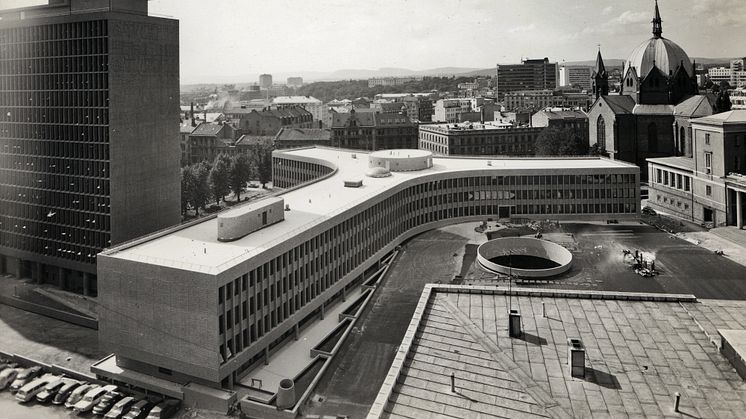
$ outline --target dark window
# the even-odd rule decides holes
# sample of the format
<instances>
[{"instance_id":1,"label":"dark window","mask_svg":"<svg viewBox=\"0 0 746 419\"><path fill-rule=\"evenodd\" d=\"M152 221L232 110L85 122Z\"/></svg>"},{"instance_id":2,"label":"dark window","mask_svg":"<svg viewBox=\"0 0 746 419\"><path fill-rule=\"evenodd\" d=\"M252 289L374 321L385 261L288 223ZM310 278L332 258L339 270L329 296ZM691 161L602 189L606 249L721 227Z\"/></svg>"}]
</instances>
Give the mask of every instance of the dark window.
<instances>
[{"instance_id":1,"label":"dark window","mask_svg":"<svg viewBox=\"0 0 746 419\"><path fill-rule=\"evenodd\" d=\"M606 136L605 127L606 129L605 121L602 115L599 115L597 122L597 144L599 150L606 150Z\"/></svg>"}]
</instances>

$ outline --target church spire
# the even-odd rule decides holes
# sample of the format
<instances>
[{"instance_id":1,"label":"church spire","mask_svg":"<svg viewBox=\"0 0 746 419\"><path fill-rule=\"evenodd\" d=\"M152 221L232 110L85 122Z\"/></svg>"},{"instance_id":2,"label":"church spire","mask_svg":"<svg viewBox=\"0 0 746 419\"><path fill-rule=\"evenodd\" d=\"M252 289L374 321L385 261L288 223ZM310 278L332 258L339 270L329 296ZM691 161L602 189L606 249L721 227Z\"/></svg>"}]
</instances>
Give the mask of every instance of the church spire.
<instances>
[{"instance_id":1,"label":"church spire","mask_svg":"<svg viewBox=\"0 0 746 419\"><path fill-rule=\"evenodd\" d=\"M599 48L594 69L594 74L603 75L606 71L605 67L601 53L600 48Z\"/></svg>"},{"instance_id":2,"label":"church spire","mask_svg":"<svg viewBox=\"0 0 746 419\"><path fill-rule=\"evenodd\" d=\"M655 2L655 15L653 21L652 19L653 27L653 34L655 38L661 38L662 36L662 19L661 19L657 0Z\"/></svg>"}]
</instances>

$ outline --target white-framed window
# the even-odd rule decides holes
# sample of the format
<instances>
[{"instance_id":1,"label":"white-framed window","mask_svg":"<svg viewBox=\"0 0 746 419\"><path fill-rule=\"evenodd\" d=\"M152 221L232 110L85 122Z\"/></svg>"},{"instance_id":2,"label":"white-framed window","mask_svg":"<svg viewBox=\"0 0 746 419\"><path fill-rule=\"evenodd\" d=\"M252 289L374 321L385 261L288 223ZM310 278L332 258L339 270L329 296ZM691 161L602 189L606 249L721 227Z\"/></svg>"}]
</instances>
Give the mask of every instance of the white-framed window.
<instances>
[{"instance_id":1,"label":"white-framed window","mask_svg":"<svg viewBox=\"0 0 746 419\"><path fill-rule=\"evenodd\" d=\"M710 185L706 185L706 194L707 196L711 196L712 194L712 187Z\"/></svg>"},{"instance_id":2,"label":"white-framed window","mask_svg":"<svg viewBox=\"0 0 746 419\"><path fill-rule=\"evenodd\" d=\"M710 135L711 134L707 133L705 135L705 143L706 145L710 145Z\"/></svg>"},{"instance_id":3,"label":"white-framed window","mask_svg":"<svg viewBox=\"0 0 746 419\"><path fill-rule=\"evenodd\" d=\"M712 153L706 151L705 156L705 173L707 174L711 174L712 172ZM709 137L709 134L706 135Z\"/></svg>"}]
</instances>

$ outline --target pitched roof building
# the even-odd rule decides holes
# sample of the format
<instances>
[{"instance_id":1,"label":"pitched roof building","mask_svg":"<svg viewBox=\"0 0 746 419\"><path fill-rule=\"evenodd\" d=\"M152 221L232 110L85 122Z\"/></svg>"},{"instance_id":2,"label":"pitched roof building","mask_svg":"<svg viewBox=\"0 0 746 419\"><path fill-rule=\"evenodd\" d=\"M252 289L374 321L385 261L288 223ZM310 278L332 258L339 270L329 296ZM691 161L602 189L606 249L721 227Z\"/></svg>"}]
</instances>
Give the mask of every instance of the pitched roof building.
<instances>
[{"instance_id":1,"label":"pitched roof building","mask_svg":"<svg viewBox=\"0 0 746 419\"><path fill-rule=\"evenodd\" d=\"M370 110L359 110L353 109L348 113L340 113L332 111L330 116L331 124L331 141L333 146L353 149L372 150L399 148L417 148L417 124L410 121L406 114L396 113L381 113Z\"/></svg>"}]
</instances>

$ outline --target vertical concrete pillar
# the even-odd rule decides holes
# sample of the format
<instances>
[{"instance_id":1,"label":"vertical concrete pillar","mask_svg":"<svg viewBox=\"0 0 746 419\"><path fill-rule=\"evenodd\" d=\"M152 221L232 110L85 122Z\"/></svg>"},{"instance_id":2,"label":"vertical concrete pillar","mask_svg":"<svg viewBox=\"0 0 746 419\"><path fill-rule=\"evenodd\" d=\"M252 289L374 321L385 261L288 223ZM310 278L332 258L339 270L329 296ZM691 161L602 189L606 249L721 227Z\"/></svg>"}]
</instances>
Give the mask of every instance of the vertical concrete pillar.
<instances>
[{"instance_id":1,"label":"vertical concrete pillar","mask_svg":"<svg viewBox=\"0 0 746 419\"><path fill-rule=\"evenodd\" d=\"M19 258L17 260L15 276L16 276L16 279L21 279L22 277L22 272L23 260Z\"/></svg>"},{"instance_id":2,"label":"vertical concrete pillar","mask_svg":"<svg viewBox=\"0 0 746 419\"><path fill-rule=\"evenodd\" d=\"M66 288L65 268L59 267L58 274L59 275L58 282L58 287L63 290L67 289Z\"/></svg>"},{"instance_id":3,"label":"vertical concrete pillar","mask_svg":"<svg viewBox=\"0 0 746 419\"><path fill-rule=\"evenodd\" d=\"M294 338L296 341L299 340L299 325L297 322L294 326Z\"/></svg>"},{"instance_id":4,"label":"vertical concrete pillar","mask_svg":"<svg viewBox=\"0 0 746 419\"><path fill-rule=\"evenodd\" d=\"M83 295L86 296L90 296L90 283L91 281L90 274L84 271L83 276Z\"/></svg>"},{"instance_id":5,"label":"vertical concrete pillar","mask_svg":"<svg viewBox=\"0 0 746 419\"><path fill-rule=\"evenodd\" d=\"M346 300L346 287L343 287L342 290L342 301L345 302Z\"/></svg>"},{"instance_id":6,"label":"vertical concrete pillar","mask_svg":"<svg viewBox=\"0 0 746 419\"><path fill-rule=\"evenodd\" d=\"M321 320L324 320L325 316L325 305L326 304L322 303L320 308L321 310Z\"/></svg>"},{"instance_id":7,"label":"vertical concrete pillar","mask_svg":"<svg viewBox=\"0 0 746 419\"><path fill-rule=\"evenodd\" d=\"M40 284L42 283L42 267L41 263L37 262L33 262L31 266L31 276L35 283Z\"/></svg>"},{"instance_id":8,"label":"vertical concrete pillar","mask_svg":"<svg viewBox=\"0 0 746 419\"><path fill-rule=\"evenodd\" d=\"M269 350L268 346L266 346L263 351L264 357L264 363L265 365L269 365Z\"/></svg>"},{"instance_id":9,"label":"vertical concrete pillar","mask_svg":"<svg viewBox=\"0 0 746 419\"><path fill-rule=\"evenodd\" d=\"M743 193L737 190L735 191L736 195L736 224L738 229L742 229L743 227L742 200L741 194Z\"/></svg>"}]
</instances>

